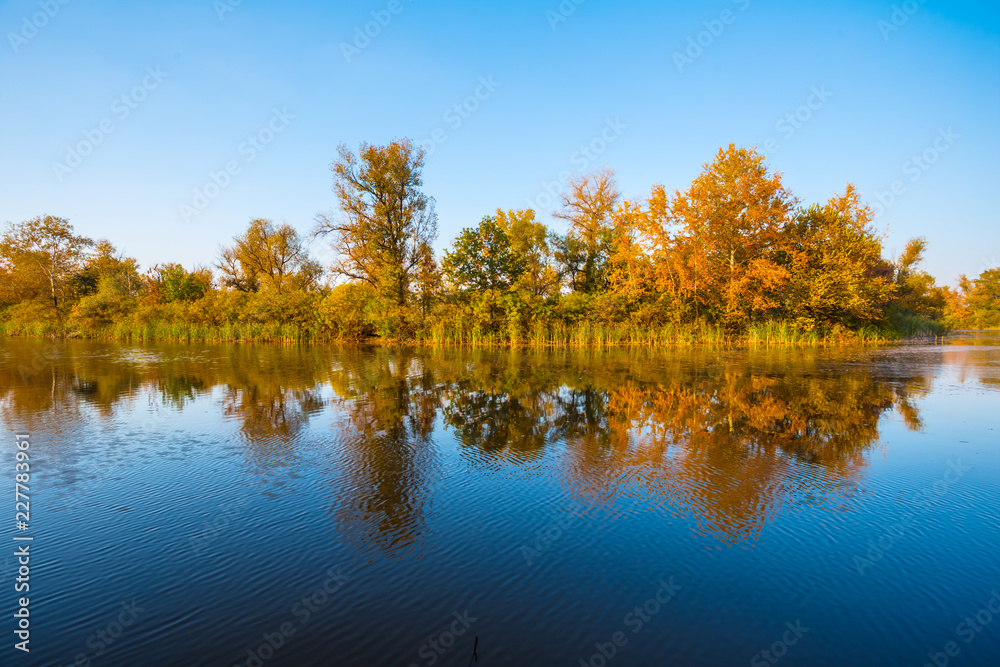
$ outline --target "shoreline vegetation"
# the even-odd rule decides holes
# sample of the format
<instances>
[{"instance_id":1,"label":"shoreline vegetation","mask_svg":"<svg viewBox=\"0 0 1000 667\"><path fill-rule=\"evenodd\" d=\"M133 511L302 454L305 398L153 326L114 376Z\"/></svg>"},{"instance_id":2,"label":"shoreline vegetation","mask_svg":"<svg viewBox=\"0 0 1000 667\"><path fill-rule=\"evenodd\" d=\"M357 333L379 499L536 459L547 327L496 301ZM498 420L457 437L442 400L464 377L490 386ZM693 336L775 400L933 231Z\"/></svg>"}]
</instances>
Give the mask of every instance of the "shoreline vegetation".
<instances>
[{"instance_id":1,"label":"shoreline vegetation","mask_svg":"<svg viewBox=\"0 0 1000 667\"><path fill-rule=\"evenodd\" d=\"M309 236L289 225L258 218L221 249L214 266L186 268L173 262L144 270L109 241L79 237L66 219L45 215L7 227L0 241L0 336L81 338L120 341L407 344L471 347L750 346L837 346L940 337L955 329L989 330L1000 327L1000 268L987 269L973 280L961 276L958 288L940 287L921 267L926 240L913 238L899 257L885 259L872 212L852 184L823 204L803 205L754 149L724 147L685 190L670 191L658 184L643 198L623 199L611 169L560 178L565 187L555 218L566 224L560 233L537 221L535 210L498 210L462 232L439 258L431 248L438 234L434 200L423 193L424 151L404 139L380 146L363 143L356 154L342 145L332 166L337 209L318 216ZM309 255L309 243L330 243L336 260L325 267Z\"/></svg>"},{"instance_id":2,"label":"shoreline vegetation","mask_svg":"<svg viewBox=\"0 0 1000 667\"><path fill-rule=\"evenodd\" d=\"M529 332L493 332L437 327L405 339L372 337L342 338L324 335L316 330L281 324L239 324L214 327L174 323L148 324L140 328L123 323L92 331L66 330L59 333L38 325L20 328L8 323L0 323L0 336L10 337L90 340L110 342L230 343L239 344L326 344L350 342L362 346L440 346L470 348L566 348L715 346L724 347L827 347L851 345L878 345L910 341L944 339L950 332L941 327L907 335L875 328L821 332L798 330L786 323L769 322L750 325L746 331L735 333L707 325L667 326L660 329L642 328L622 324L609 327L587 325L541 327Z\"/></svg>"}]
</instances>

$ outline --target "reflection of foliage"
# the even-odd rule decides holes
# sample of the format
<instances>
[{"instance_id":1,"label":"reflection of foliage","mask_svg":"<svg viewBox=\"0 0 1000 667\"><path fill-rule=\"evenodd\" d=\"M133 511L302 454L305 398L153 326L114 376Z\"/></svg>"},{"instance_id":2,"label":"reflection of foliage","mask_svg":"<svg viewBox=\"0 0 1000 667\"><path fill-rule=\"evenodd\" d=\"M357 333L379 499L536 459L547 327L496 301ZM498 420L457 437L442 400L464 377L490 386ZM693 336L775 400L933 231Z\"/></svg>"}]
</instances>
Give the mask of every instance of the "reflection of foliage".
<instances>
[{"instance_id":1,"label":"reflection of foliage","mask_svg":"<svg viewBox=\"0 0 1000 667\"><path fill-rule=\"evenodd\" d=\"M536 452L544 449L548 430L545 418L545 396L540 394L522 397L511 397L504 394L454 391L451 395L444 411L446 423L455 430L465 447L477 447L494 454L510 449L519 453Z\"/></svg>"},{"instance_id":2,"label":"reflection of foliage","mask_svg":"<svg viewBox=\"0 0 1000 667\"><path fill-rule=\"evenodd\" d=\"M338 396L333 406L343 417L336 426L338 460L333 463L331 514L344 537L388 554L400 555L424 539L437 451L432 435L442 425L454 432L473 473L548 458L578 496L603 503L640 497L650 506L692 517L702 530L730 543L752 538L779 508L813 493L834 492L858 476L877 437L880 418L894 408L911 430L923 427L914 400L930 390L930 375L883 375L885 364L863 364L850 352L802 350L735 354L727 358L712 350L650 352L625 350L533 352L342 350L319 348L169 346L127 347L79 341L52 343L6 340L0 358L0 418L30 429L55 411L68 429L86 413L108 421L148 396L177 411L200 397L218 396L221 412L236 424L253 464L265 473L300 459L306 426L324 409L323 386ZM944 364L976 367L973 351L944 355Z\"/></svg>"},{"instance_id":3,"label":"reflection of foliage","mask_svg":"<svg viewBox=\"0 0 1000 667\"><path fill-rule=\"evenodd\" d=\"M432 464L430 437L441 402L440 394L429 372L422 372L418 363L407 353L392 355L381 349L371 354L343 355L340 369L330 379L348 419L342 434L346 460L342 472L348 479L337 488L338 499L334 512L345 533L363 544L372 544L389 555L405 551L417 543L424 529L424 507L427 503L427 482Z\"/></svg>"},{"instance_id":4,"label":"reflection of foliage","mask_svg":"<svg viewBox=\"0 0 1000 667\"><path fill-rule=\"evenodd\" d=\"M322 408L322 402L315 390L289 390L279 387L266 387L255 386L248 388L240 389L228 387L222 402L224 414L228 416L237 416L242 422L241 430L251 442L275 436L284 439L292 438L308 423L310 416L319 412Z\"/></svg>"}]
</instances>

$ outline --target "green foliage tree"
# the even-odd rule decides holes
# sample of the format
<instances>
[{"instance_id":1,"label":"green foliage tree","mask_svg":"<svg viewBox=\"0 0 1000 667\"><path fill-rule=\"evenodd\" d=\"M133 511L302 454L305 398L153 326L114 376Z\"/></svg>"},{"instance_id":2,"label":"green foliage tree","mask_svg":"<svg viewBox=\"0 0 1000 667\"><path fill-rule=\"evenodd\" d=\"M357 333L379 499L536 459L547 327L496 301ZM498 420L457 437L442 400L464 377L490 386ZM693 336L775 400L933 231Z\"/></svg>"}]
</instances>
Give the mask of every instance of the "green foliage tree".
<instances>
[{"instance_id":1,"label":"green foliage tree","mask_svg":"<svg viewBox=\"0 0 1000 667\"><path fill-rule=\"evenodd\" d=\"M203 298L211 288L211 272L207 270L197 270L189 272L182 265L175 263L170 263L156 269L162 293L162 297L165 302L192 302Z\"/></svg>"},{"instance_id":2,"label":"green foliage tree","mask_svg":"<svg viewBox=\"0 0 1000 667\"><path fill-rule=\"evenodd\" d=\"M354 282L336 286L318 304L317 317L324 331L337 338L355 340L370 337L376 333L372 325L372 308L376 305L372 287L366 283Z\"/></svg>"},{"instance_id":3,"label":"green foliage tree","mask_svg":"<svg viewBox=\"0 0 1000 667\"><path fill-rule=\"evenodd\" d=\"M454 243L453 250L445 254L443 269L452 286L459 291L474 290L479 292L508 290L526 270L526 260L523 255L518 255L512 247L510 238L493 217L485 216L477 227L464 229Z\"/></svg>"},{"instance_id":4,"label":"green foliage tree","mask_svg":"<svg viewBox=\"0 0 1000 667\"><path fill-rule=\"evenodd\" d=\"M1000 267L982 272L975 282L975 286L969 296L969 304L977 324L977 328L1000 328Z\"/></svg>"}]
</instances>

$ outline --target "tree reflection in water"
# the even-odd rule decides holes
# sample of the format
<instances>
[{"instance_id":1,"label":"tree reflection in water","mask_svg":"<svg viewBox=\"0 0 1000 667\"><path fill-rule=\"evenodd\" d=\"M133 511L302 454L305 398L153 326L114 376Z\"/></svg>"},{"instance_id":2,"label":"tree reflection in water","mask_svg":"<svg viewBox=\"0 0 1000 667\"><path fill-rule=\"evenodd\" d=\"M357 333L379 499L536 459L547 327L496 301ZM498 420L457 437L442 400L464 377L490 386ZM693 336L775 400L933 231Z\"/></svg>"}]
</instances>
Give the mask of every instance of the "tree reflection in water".
<instances>
[{"instance_id":1,"label":"tree reflection in water","mask_svg":"<svg viewBox=\"0 0 1000 667\"><path fill-rule=\"evenodd\" d=\"M307 465L325 431L325 423L307 428L322 415L331 422L334 446L324 450L331 479L330 512L339 534L359 546L394 556L421 549L427 538L428 510L448 439L454 438L469 475L513 476L528 464L571 491L582 502L607 506L639 501L668 515L689 517L704 532L730 544L755 538L769 519L791 503L810 503L817 493L835 495L856 483L879 436L879 419L894 408L911 430L922 427L913 399L929 391L931 371L903 379L883 374L865 351L805 350L746 352L697 349L662 351L494 351L297 348L241 346L127 346L80 342L6 341L0 361L0 417L23 428L70 429L81 420L127 419L145 400L159 402L157 409L182 411L198 400L210 401L237 430L250 462L266 475L288 466Z\"/></svg>"}]
</instances>

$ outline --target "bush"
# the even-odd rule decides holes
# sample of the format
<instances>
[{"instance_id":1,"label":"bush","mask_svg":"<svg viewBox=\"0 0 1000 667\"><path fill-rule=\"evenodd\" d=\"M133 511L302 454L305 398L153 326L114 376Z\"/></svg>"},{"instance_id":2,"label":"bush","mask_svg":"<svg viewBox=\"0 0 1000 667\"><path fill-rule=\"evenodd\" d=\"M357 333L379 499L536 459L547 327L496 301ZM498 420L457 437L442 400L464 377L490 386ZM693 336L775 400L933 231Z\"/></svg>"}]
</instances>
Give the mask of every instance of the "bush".
<instances>
[{"instance_id":1,"label":"bush","mask_svg":"<svg viewBox=\"0 0 1000 667\"><path fill-rule=\"evenodd\" d=\"M114 277L104 276L99 279L98 288L96 293L81 299L72 311L71 322L82 324L85 329L93 329L106 326L134 311L136 306L135 300L128 296Z\"/></svg>"},{"instance_id":2,"label":"bush","mask_svg":"<svg viewBox=\"0 0 1000 667\"><path fill-rule=\"evenodd\" d=\"M368 314L375 300L375 296L371 288L366 285L351 283L336 287L317 304L316 317L322 335L337 339L359 339L373 336L375 332Z\"/></svg>"},{"instance_id":3,"label":"bush","mask_svg":"<svg viewBox=\"0 0 1000 667\"><path fill-rule=\"evenodd\" d=\"M61 318L61 313L48 302L26 301L9 307L3 311L0 320L3 324L3 333L7 335L42 336L64 333L64 328Z\"/></svg>"}]
</instances>

